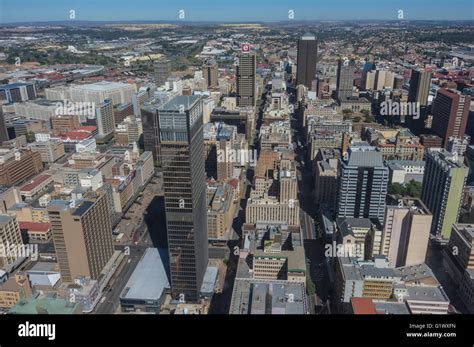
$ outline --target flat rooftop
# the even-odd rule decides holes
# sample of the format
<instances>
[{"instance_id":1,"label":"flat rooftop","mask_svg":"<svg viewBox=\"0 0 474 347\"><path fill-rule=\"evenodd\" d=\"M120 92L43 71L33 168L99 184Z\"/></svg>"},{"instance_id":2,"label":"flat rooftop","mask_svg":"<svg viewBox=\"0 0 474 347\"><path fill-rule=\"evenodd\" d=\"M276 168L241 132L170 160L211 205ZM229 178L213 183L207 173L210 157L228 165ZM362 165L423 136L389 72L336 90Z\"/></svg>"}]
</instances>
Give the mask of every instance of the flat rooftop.
<instances>
[{"instance_id":1,"label":"flat rooftop","mask_svg":"<svg viewBox=\"0 0 474 347\"><path fill-rule=\"evenodd\" d=\"M158 300L162 295L165 289L171 288L169 282L161 257L157 248L148 248L140 260L123 290L120 296L120 299L133 300Z\"/></svg>"},{"instance_id":2,"label":"flat rooftop","mask_svg":"<svg viewBox=\"0 0 474 347\"><path fill-rule=\"evenodd\" d=\"M184 111L191 109L194 105L194 104L202 97L197 95L194 95L190 96L176 96L172 99L166 103L164 104L162 109L165 111L174 111L179 110L181 105L185 106L184 107Z\"/></svg>"}]
</instances>

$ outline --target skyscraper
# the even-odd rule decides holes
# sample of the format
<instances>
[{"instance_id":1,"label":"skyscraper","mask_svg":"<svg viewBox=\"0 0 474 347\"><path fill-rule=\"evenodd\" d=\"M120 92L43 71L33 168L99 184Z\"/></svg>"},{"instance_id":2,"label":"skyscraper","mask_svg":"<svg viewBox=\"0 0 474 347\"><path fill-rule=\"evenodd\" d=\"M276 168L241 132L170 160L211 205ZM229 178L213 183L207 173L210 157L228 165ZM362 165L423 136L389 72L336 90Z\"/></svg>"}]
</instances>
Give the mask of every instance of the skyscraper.
<instances>
[{"instance_id":1,"label":"skyscraper","mask_svg":"<svg viewBox=\"0 0 474 347\"><path fill-rule=\"evenodd\" d=\"M433 220L431 228L431 233L449 240L452 225L457 222L461 205L462 195L469 169L458 161L457 154L452 154L443 149L428 149L425 153L425 169L422 187L421 199L429 209L433 215Z\"/></svg>"},{"instance_id":2,"label":"skyscraper","mask_svg":"<svg viewBox=\"0 0 474 347\"><path fill-rule=\"evenodd\" d=\"M255 53L248 51L242 51L238 56L238 63L236 68L237 90L237 106L256 106L256 57Z\"/></svg>"},{"instance_id":3,"label":"skyscraper","mask_svg":"<svg viewBox=\"0 0 474 347\"><path fill-rule=\"evenodd\" d=\"M22 256L18 251L23 244L19 226L15 215L0 214L0 267L5 267L8 265L13 263L18 257Z\"/></svg>"},{"instance_id":4,"label":"skyscraper","mask_svg":"<svg viewBox=\"0 0 474 347\"><path fill-rule=\"evenodd\" d=\"M449 89L439 89L433 104L433 113L432 130L441 137L443 138L443 144L446 149L449 137L453 137L461 138L464 136L469 112L471 98L467 95L464 95L455 90Z\"/></svg>"},{"instance_id":5,"label":"skyscraper","mask_svg":"<svg viewBox=\"0 0 474 347\"><path fill-rule=\"evenodd\" d=\"M297 85L304 85L311 90L312 82L315 78L317 58L317 41L315 36L309 33L305 33L298 41L297 50Z\"/></svg>"},{"instance_id":6,"label":"skyscraper","mask_svg":"<svg viewBox=\"0 0 474 347\"><path fill-rule=\"evenodd\" d=\"M423 203L418 199L400 199L397 205L391 206L387 206L385 218L382 242L382 254L386 255L392 267L397 267L414 265L424 263L427 250L432 219L432 215Z\"/></svg>"},{"instance_id":7,"label":"skyscraper","mask_svg":"<svg viewBox=\"0 0 474 347\"><path fill-rule=\"evenodd\" d=\"M431 78L431 71L416 69L418 70L412 70L408 99L409 102L418 102L422 106L426 106L428 103L428 97L430 88Z\"/></svg>"},{"instance_id":8,"label":"skyscraper","mask_svg":"<svg viewBox=\"0 0 474 347\"><path fill-rule=\"evenodd\" d=\"M431 73L432 72L420 69L412 69L411 72L410 84L408 96L408 102L413 104L413 102L418 109L419 106L419 113L417 117L410 115L404 116L405 122L408 128L416 135L423 133L427 125L426 123L428 115L428 99L431 82Z\"/></svg>"},{"instance_id":9,"label":"skyscraper","mask_svg":"<svg viewBox=\"0 0 474 347\"><path fill-rule=\"evenodd\" d=\"M381 225L384 221L385 209L386 204L385 200L389 178L389 169L384 163L381 153L377 151L375 147L367 146L362 146L358 147L350 147L348 157L341 160L341 165L342 171L339 190L337 217L372 218L376 218Z\"/></svg>"},{"instance_id":10,"label":"skyscraper","mask_svg":"<svg viewBox=\"0 0 474 347\"><path fill-rule=\"evenodd\" d=\"M112 102L107 98L104 102L99 105L96 109L96 118L98 129L98 135L105 136L113 132L115 128L115 122Z\"/></svg>"},{"instance_id":11,"label":"skyscraper","mask_svg":"<svg viewBox=\"0 0 474 347\"><path fill-rule=\"evenodd\" d=\"M173 297L190 301L196 301L199 297L199 292L208 261L208 255L206 193L203 138L203 106L202 99L198 96L176 96L162 107L158 112L158 122L160 149L160 157L163 170L163 184L165 196L165 204L170 262L171 284Z\"/></svg>"},{"instance_id":12,"label":"skyscraper","mask_svg":"<svg viewBox=\"0 0 474 347\"><path fill-rule=\"evenodd\" d=\"M64 200L52 200L47 209L51 225L58 264L60 269L61 278L63 282L73 282L77 276L85 276L94 279L98 279L101 272L114 253L111 217L110 211L111 199L104 187L94 192L89 192L87 197L76 205Z\"/></svg>"},{"instance_id":13,"label":"skyscraper","mask_svg":"<svg viewBox=\"0 0 474 347\"><path fill-rule=\"evenodd\" d=\"M159 87L165 84L166 81L171 74L171 61L167 59L162 59L160 60L159 60L154 63L155 81L156 86Z\"/></svg>"},{"instance_id":14,"label":"skyscraper","mask_svg":"<svg viewBox=\"0 0 474 347\"><path fill-rule=\"evenodd\" d=\"M5 119L3 113L2 107L0 105L0 146L2 142L7 141L9 140L8 133L5 122Z\"/></svg>"},{"instance_id":15,"label":"skyscraper","mask_svg":"<svg viewBox=\"0 0 474 347\"><path fill-rule=\"evenodd\" d=\"M218 66L215 60L211 58L211 60L206 61L203 66L203 76L206 82L206 87L209 88L217 87L218 85Z\"/></svg>"},{"instance_id":16,"label":"skyscraper","mask_svg":"<svg viewBox=\"0 0 474 347\"><path fill-rule=\"evenodd\" d=\"M343 61L339 58L338 63L337 76L336 85L337 95L337 99L343 101L348 97L352 96L352 93L354 82L355 62L351 60L352 61Z\"/></svg>"}]
</instances>

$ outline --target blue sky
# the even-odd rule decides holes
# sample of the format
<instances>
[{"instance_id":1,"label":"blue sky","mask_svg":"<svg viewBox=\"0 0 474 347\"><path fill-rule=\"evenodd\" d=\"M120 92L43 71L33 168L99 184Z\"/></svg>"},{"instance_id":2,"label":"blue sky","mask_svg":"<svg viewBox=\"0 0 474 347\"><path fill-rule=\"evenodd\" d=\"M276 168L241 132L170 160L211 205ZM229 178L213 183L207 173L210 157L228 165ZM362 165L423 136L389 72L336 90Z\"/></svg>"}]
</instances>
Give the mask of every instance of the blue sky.
<instances>
[{"instance_id":1,"label":"blue sky","mask_svg":"<svg viewBox=\"0 0 474 347\"><path fill-rule=\"evenodd\" d=\"M31 21L45 21L68 20L70 9L76 10L76 20L177 20L179 11L184 9L186 19L192 21L271 21L288 20L288 10L294 10L296 20L379 19L397 19L398 10L404 10L404 19L428 19L433 20L474 19L474 0L468 0L313 0L183 0L0 0L0 23Z\"/></svg>"}]
</instances>

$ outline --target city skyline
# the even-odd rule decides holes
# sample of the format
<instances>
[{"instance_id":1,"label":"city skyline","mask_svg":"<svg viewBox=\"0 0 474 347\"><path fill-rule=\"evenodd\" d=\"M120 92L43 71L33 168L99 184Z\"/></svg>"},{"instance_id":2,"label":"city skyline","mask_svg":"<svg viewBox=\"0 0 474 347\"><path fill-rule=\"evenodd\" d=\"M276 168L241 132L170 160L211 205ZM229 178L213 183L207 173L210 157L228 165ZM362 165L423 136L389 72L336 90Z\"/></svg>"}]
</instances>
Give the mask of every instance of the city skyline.
<instances>
[{"instance_id":1,"label":"city skyline","mask_svg":"<svg viewBox=\"0 0 474 347\"><path fill-rule=\"evenodd\" d=\"M422 0L338 2L274 0L229 2L157 1L25 0L21 3L0 0L0 295L0 325L5 343L47 338L56 342L141 343L146 337L158 342L164 337L194 342L198 336L223 344L264 315L271 315L270 327L285 326L287 332L243 334L245 342L280 342L293 346L303 334L319 344L319 334L305 334L301 324L310 323L323 332L343 325L344 334L332 333L335 343L401 343L434 340L458 346L471 336L465 315L474 314L474 28L470 1L447 2ZM104 316L114 326L111 332L103 324ZM425 315L426 322L418 324L416 315ZM189 324L188 315L202 315Z\"/></svg>"}]
</instances>

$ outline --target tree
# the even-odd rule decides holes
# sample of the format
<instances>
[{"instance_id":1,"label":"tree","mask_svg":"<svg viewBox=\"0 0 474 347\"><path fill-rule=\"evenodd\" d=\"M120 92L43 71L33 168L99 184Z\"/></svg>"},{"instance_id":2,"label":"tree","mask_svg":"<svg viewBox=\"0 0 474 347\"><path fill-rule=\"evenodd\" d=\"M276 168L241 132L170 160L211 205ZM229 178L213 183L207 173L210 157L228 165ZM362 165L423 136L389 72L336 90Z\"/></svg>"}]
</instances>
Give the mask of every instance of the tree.
<instances>
[{"instance_id":1,"label":"tree","mask_svg":"<svg viewBox=\"0 0 474 347\"><path fill-rule=\"evenodd\" d=\"M36 142L35 141L35 133L30 131L30 132L27 133L26 138L28 143Z\"/></svg>"},{"instance_id":2,"label":"tree","mask_svg":"<svg viewBox=\"0 0 474 347\"><path fill-rule=\"evenodd\" d=\"M352 110L350 109L343 109L343 111L342 111L344 115L348 115L352 114Z\"/></svg>"},{"instance_id":3,"label":"tree","mask_svg":"<svg viewBox=\"0 0 474 347\"><path fill-rule=\"evenodd\" d=\"M309 276L308 276L306 281L306 285L307 291L309 296L313 296L316 292L314 283L313 282Z\"/></svg>"},{"instance_id":4,"label":"tree","mask_svg":"<svg viewBox=\"0 0 474 347\"><path fill-rule=\"evenodd\" d=\"M394 195L403 195L404 193L404 187L402 184L398 183L392 183L388 185L388 193Z\"/></svg>"},{"instance_id":5,"label":"tree","mask_svg":"<svg viewBox=\"0 0 474 347\"><path fill-rule=\"evenodd\" d=\"M368 115L365 117L365 121L368 123L372 123L376 120L375 119L372 115Z\"/></svg>"},{"instance_id":6,"label":"tree","mask_svg":"<svg viewBox=\"0 0 474 347\"><path fill-rule=\"evenodd\" d=\"M411 180L410 182L405 185L405 191L406 195L410 195L412 197L416 198L420 198L421 196L421 191L422 185L421 183L414 180Z\"/></svg>"}]
</instances>

